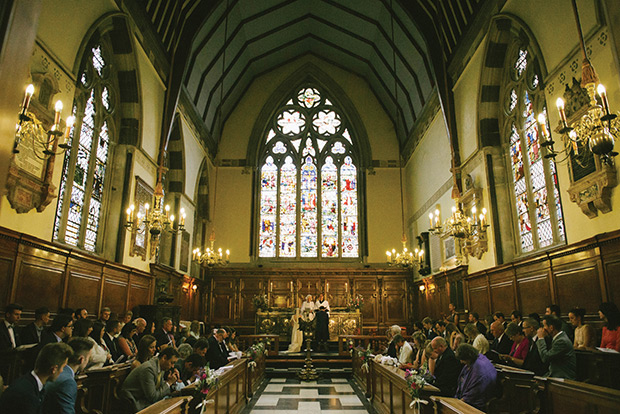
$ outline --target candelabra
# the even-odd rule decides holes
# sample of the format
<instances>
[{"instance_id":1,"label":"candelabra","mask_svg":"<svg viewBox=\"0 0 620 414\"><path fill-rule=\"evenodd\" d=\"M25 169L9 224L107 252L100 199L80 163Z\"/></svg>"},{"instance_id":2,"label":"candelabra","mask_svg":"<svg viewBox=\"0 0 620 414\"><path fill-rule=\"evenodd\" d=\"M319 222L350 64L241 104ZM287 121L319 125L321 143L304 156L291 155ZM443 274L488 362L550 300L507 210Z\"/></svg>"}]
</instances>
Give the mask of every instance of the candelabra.
<instances>
[{"instance_id":1,"label":"candelabra","mask_svg":"<svg viewBox=\"0 0 620 414\"><path fill-rule=\"evenodd\" d=\"M210 247L207 247L203 253L199 248L194 249L193 254L193 260L201 264L205 264L209 267L221 266L225 266L229 264L229 260L230 252L228 249L225 252L225 257L222 248L215 249L214 244L215 238L215 234L213 231L209 239L210 243Z\"/></svg>"},{"instance_id":2,"label":"candelabra","mask_svg":"<svg viewBox=\"0 0 620 414\"><path fill-rule=\"evenodd\" d=\"M392 251L386 251L387 260L388 266L397 266L405 268L414 267L422 267L424 260L424 250L417 248L413 251L409 251L407 247L407 239L404 235L402 241L403 247L402 252L397 253L395 249L392 249Z\"/></svg>"},{"instance_id":3,"label":"candelabra","mask_svg":"<svg viewBox=\"0 0 620 414\"><path fill-rule=\"evenodd\" d=\"M46 131L36 116L28 111L29 106L34 92L34 87L31 83L26 89L24 100L18 117L18 121L14 140L13 153L19 153L21 144L23 139L32 138L32 150L37 158L44 160L48 158L52 155L57 155L69 149L70 145L66 143L75 120L75 116L69 116L65 122L66 126L64 132L61 129L61 114L63 107L62 101L58 100L55 105L55 114L53 123L50 129ZM56 152L57 147L62 151Z\"/></svg>"},{"instance_id":4,"label":"candelabra","mask_svg":"<svg viewBox=\"0 0 620 414\"><path fill-rule=\"evenodd\" d=\"M126 210L127 217L125 226L128 231L142 234L146 233L150 234L151 257L158 255L161 235L164 230L175 235L179 232L184 230L186 214L183 208L180 209L180 218L176 230L174 227L175 216L170 214L170 205L163 206L163 200L164 196L161 182L157 182L153 198L153 209L147 202L144 206L145 211L144 215L140 212L135 213L135 207L132 203Z\"/></svg>"}]
</instances>

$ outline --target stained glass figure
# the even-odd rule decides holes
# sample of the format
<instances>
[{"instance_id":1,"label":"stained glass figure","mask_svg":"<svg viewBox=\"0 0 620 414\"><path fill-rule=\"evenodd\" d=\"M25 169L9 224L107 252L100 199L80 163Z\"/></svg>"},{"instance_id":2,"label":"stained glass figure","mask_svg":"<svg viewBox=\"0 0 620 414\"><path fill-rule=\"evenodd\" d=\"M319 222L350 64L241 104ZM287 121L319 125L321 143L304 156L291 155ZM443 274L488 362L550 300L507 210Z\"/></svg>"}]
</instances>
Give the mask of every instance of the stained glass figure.
<instances>
[{"instance_id":1,"label":"stained glass figure","mask_svg":"<svg viewBox=\"0 0 620 414\"><path fill-rule=\"evenodd\" d=\"M359 200L358 169L355 164L354 141L339 110L318 88L307 86L298 90L276 114L272 124L277 126L266 133L260 171L260 181L258 245L257 254L262 258L333 260L339 258L356 258L360 256L359 239Z\"/></svg>"}]
</instances>

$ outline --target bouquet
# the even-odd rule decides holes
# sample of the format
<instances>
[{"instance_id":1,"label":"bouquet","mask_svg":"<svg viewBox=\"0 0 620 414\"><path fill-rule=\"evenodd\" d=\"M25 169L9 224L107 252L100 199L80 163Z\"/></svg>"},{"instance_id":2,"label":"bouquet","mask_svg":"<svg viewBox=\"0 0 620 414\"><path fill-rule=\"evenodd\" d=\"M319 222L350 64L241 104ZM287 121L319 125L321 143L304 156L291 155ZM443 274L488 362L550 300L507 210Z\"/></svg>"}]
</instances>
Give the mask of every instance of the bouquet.
<instances>
[{"instance_id":1,"label":"bouquet","mask_svg":"<svg viewBox=\"0 0 620 414\"><path fill-rule=\"evenodd\" d=\"M428 402L424 400L420 399L420 393L426 382L424 378L418 371L414 370L406 370L405 375L405 380L407 381L409 393L412 399L410 406L410 408L416 408L419 413L420 403L427 404Z\"/></svg>"},{"instance_id":2,"label":"bouquet","mask_svg":"<svg viewBox=\"0 0 620 414\"><path fill-rule=\"evenodd\" d=\"M215 374L215 370L209 368L208 365L198 370L198 384L196 388L202 394L206 396L210 391L216 389L218 385L219 379Z\"/></svg>"},{"instance_id":3,"label":"bouquet","mask_svg":"<svg viewBox=\"0 0 620 414\"><path fill-rule=\"evenodd\" d=\"M268 307L267 301L267 297L264 293L263 295L257 294L252 298L252 302L256 310L257 309L267 309Z\"/></svg>"},{"instance_id":4,"label":"bouquet","mask_svg":"<svg viewBox=\"0 0 620 414\"><path fill-rule=\"evenodd\" d=\"M358 356L360 359L362 363L362 372L368 372L369 365L368 362L372 357L371 345L369 344L367 348L366 349L359 347L357 349Z\"/></svg>"},{"instance_id":5,"label":"bouquet","mask_svg":"<svg viewBox=\"0 0 620 414\"><path fill-rule=\"evenodd\" d=\"M356 294L355 297L351 296L349 296L348 301L348 308L350 311L357 310L361 309L363 305L364 301L363 300L363 296L359 294Z\"/></svg>"},{"instance_id":6,"label":"bouquet","mask_svg":"<svg viewBox=\"0 0 620 414\"><path fill-rule=\"evenodd\" d=\"M256 365L256 360L265 353L265 344L262 342L258 342L250 347L246 352L246 356L251 360L248 364L251 371L255 371L254 370L257 364Z\"/></svg>"}]
</instances>

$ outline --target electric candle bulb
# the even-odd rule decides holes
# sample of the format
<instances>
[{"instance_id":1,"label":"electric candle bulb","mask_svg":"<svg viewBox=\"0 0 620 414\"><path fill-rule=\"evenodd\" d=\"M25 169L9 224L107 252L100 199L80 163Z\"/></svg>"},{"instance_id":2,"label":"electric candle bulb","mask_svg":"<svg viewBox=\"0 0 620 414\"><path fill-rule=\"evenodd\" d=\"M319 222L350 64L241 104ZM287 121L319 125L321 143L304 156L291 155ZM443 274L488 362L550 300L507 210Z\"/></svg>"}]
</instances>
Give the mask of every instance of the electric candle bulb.
<instances>
[{"instance_id":1,"label":"electric candle bulb","mask_svg":"<svg viewBox=\"0 0 620 414\"><path fill-rule=\"evenodd\" d=\"M29 106L32 96L34 92L34 85L31 84L27 86L23 103L22 104L22 114L25 114Z\"/></svg>"},{"instance_id":2,"label":"electric candle bulb","mask_svg":"<svg viewBox=\"0 0 620 414\"><path fill-rule=\"evenodd\" d=\"M64 136L65 141L69 136L75 121L75 117L73 116L69 116L66 121L66 126Z\"/></svg>"},{"instance_id":3,"label":"electric candle bulb","mask_svg":"<svg viewBox=\"0 0 620 414\"><path fill-rule=\"evenodd\" d=\"M566 128L567 126L567 121L564 109L564 101L562 98L558 98L556 102L556 105L558 109L563 127Z\"/></svg>"},{"instance_id":4,"label":"electric candle bulb","mask_svg":"<svg viewBox=\"0 0 620 414\"><path fill-rule=\"evenodd\" d=\"M602 105L606 115L609 115L609 107L607 98L606 94L606 90L604 86L600 83L597 88L598 93L601 98Z\"/></svg>"}]
</instances>

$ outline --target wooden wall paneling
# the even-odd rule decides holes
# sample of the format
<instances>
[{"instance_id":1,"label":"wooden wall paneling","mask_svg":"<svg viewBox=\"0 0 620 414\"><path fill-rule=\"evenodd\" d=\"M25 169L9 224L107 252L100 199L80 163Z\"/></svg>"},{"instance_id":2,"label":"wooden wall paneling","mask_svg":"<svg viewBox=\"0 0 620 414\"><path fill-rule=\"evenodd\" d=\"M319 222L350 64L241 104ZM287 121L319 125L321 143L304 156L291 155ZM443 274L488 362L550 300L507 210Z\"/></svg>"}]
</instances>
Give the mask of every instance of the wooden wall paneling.
<instances>
[{"instance_id":1,"label":"wooden wall paneling","mask_svg":"<svg viewBox=\"0 0 620 414\"><path fill-rule=\"evenodd\" d=\"M101 270L98 274L94 273L88 273L69 267L68 272L68 287L65 302L66 306L74 309L82 307L86 308L91 313L96 313L98 309L100 298L101 282L102 284Z\"/></svg>"},{"instance_id":2,"label":"wooden wall paneling","mask_svg":"<svg viewBox=\"0 0 620 414\"><path fill-rule=\"evenodd\" d=\"M408 307L406 283L404 279L386 278L383 279L382 316L382 323L387 326L401 323L409 318L407 310Z\"/></svg>"},{"instance_id":3,"label":"wooden wall paneling","mask_svg":"<svg viewBox=\"0 0 620 414\"><path fill-rule=\"evenodd\" d=\"M490 297L488 283L486 274L468 280L468 291L470 312L477 312L482 320L486 314L491 313L491 310L489 298Z\"/></svg>"},{"instance_id":4,"label":"wooden wall paneling","mask_svg":"<svg viewBox=\"0 0 620 414\"><path fill-rule=\"evenodd\" d=\"M550 275L546 272L541 274L534 274L517 277L517 288L519 291L521 302L518 308L524 315L531 313L537 313L540 315L544 315L546 306L548 306L551 302L550 286L548 280Z\"/></svg>"},{"instance_id":5,"label":"wooden wall paneling","mask_svg":"<svg viewBox=\"0 0 620 414\"><path fill-rule=\"evenodd\" d=\"M491 313L499 311L504 313L504 314L508 320L510 314L516 307L514 293L514 280L509 280L490 284L492 285L490 286L492 301L492 306Z\"/></svg>"},{"instance_id":6,"label":"wooden wall paneling","mask_svg":"<svg viewBox=\"0 0 620 414\"><path fill-rule=\"evenodd\" d=\"M225 280L221 279L214 279L212 285L212 295L211 312L210 312L212 320L216 320L220 323L230 324L234 322L234 310L235 288L234 280L228 279Z\"/></svg>"},{"instance_id":7,"label":"wooden wall paneling","mask_svg":"<svg viewBox=\"0 0 620 414\"><path fill-rule=\"evenodd\" d=\"M565 315L570 308L577 306L581 307L591 312L599 306L602 301L602 294L599 282L599 269L596 263L581 263L581 266L562 266L562 268L554 268L554 277L556 285L557 295L556 305L558 304Z\"/></svg>"},{"instance_id":8,"label":"wooden wall paneling","mask_svg":"<svg viewBox=\"0 0 620 414\"><path fill-rule=\"evenodd\" d=\"M42 306L46 306L53 312L63 306L63 300L62 293L64 289L65 266L62 263L52 262L32 256L23 257L20 253L17 264L18 266L16 282L15 297L10 301L19 303L27 309L35 309Z\"/></svg>"},{"instance_id":9,"label":"wooden wall paneling","mask_svg":"<svg viewBox=\"0 0 620 414\"><path fill-rule=\"evenodd\" d=\"M260 278L241 277L239 283L240 288L239 301L239 324L247 326L254 326L254 322L256 310L252 301L255 296L262 293L264 284Z\"/></svg>"},{"instance_id":10,"label":"wooden wall paneling","mask_svg":"<svg viewBox=\"0 0 620 414\"><path fill-rule=\"evenodd\" d=\"M326 286L327 298L329 302L331 307L346 307L348 304L349 291L350 287L348 279L341 277L335 277L329 279Z\"/></svg>"},{"instance_id":11,"label":"wooden wall paneling","mask_svg":"<svg viewBox=\"0 0 620 414\"><path fill-rule=\"evenodd\" d=\"M152 286L154 283L154 279L149 276L132 273L129 277L129 292L128 296L129 300L128 309L132 309L137 306L144 305L148 305L152 304Z\"/></svg>"},{"instance_id":12,"label":"wooden wall paneling","mask_svg":"<svg viewBox=\"0 0 620 414\"><path fill-rule=\"evenodd\" d=\"M375 278L370 278L366 279L355 279L355 293L363 296L364 300L364 305L361 310L364 326L367 327L370 325L377 325L379 322L379 297L381 293L378 288L378 280Z\"/></svg>"},{"instance_id":13,"label":"wooden wall paneling","mask_svg":"<svg viewBox=\"0 0 620 414\"><path fill-rule=\"evenodd\" d=\"M269 284L270 300L269 304L274 307L292 307L294 302L293 293L294 288L292 280L288 278L277 278L275 277L270 279Z\"/></svg>"},{"instance_id":14,"label":"wooden wall paneling","mask_svg":"<svg viewBox=\"0 0 620 414\"><path fill-rule=\"evenodd\" d=\"M620 258L611 261L605 262L605 269L607 285L607 295L604 300L613 302L617 304L620 303Z\"/></svg>"},{"instance_id":15,"label":"wooden wall paneling","mask_svg":"<svg viewBox=\"0 0 620 414\"><path fill-rule=\"evenodd\" d=\"M128 303L129 281L129 275L125 273L113 270L105 267L103 277L103 284L102 301L103 307L109 307L113 313L115 313L117 317L123 312L127 310Z\"/></svg>"},{"instance_id":16,"label":"wooden wall paneling","mask_svg":"<svg viewBox=\"0 0 620 414\"><path fill-rule=\"evenodd\" d=\"M321 289L321 280L317 277L309 278L311 277L297 277L298 291L298 300L301 300L300 305L307 295L317 296Z\"/></svg>"},{"instance_id":17,"label":"wooden wall paneling","mask_svg":"<svg viewBox=\"0 0 620 414\"><path fill-rule=\"evenodd\" d=\"M4 309L7 304L9 303L11 294L11 288L14 271L14 258L10 257L0 257L0 309Z\"/></svg>"}]
</instances>

